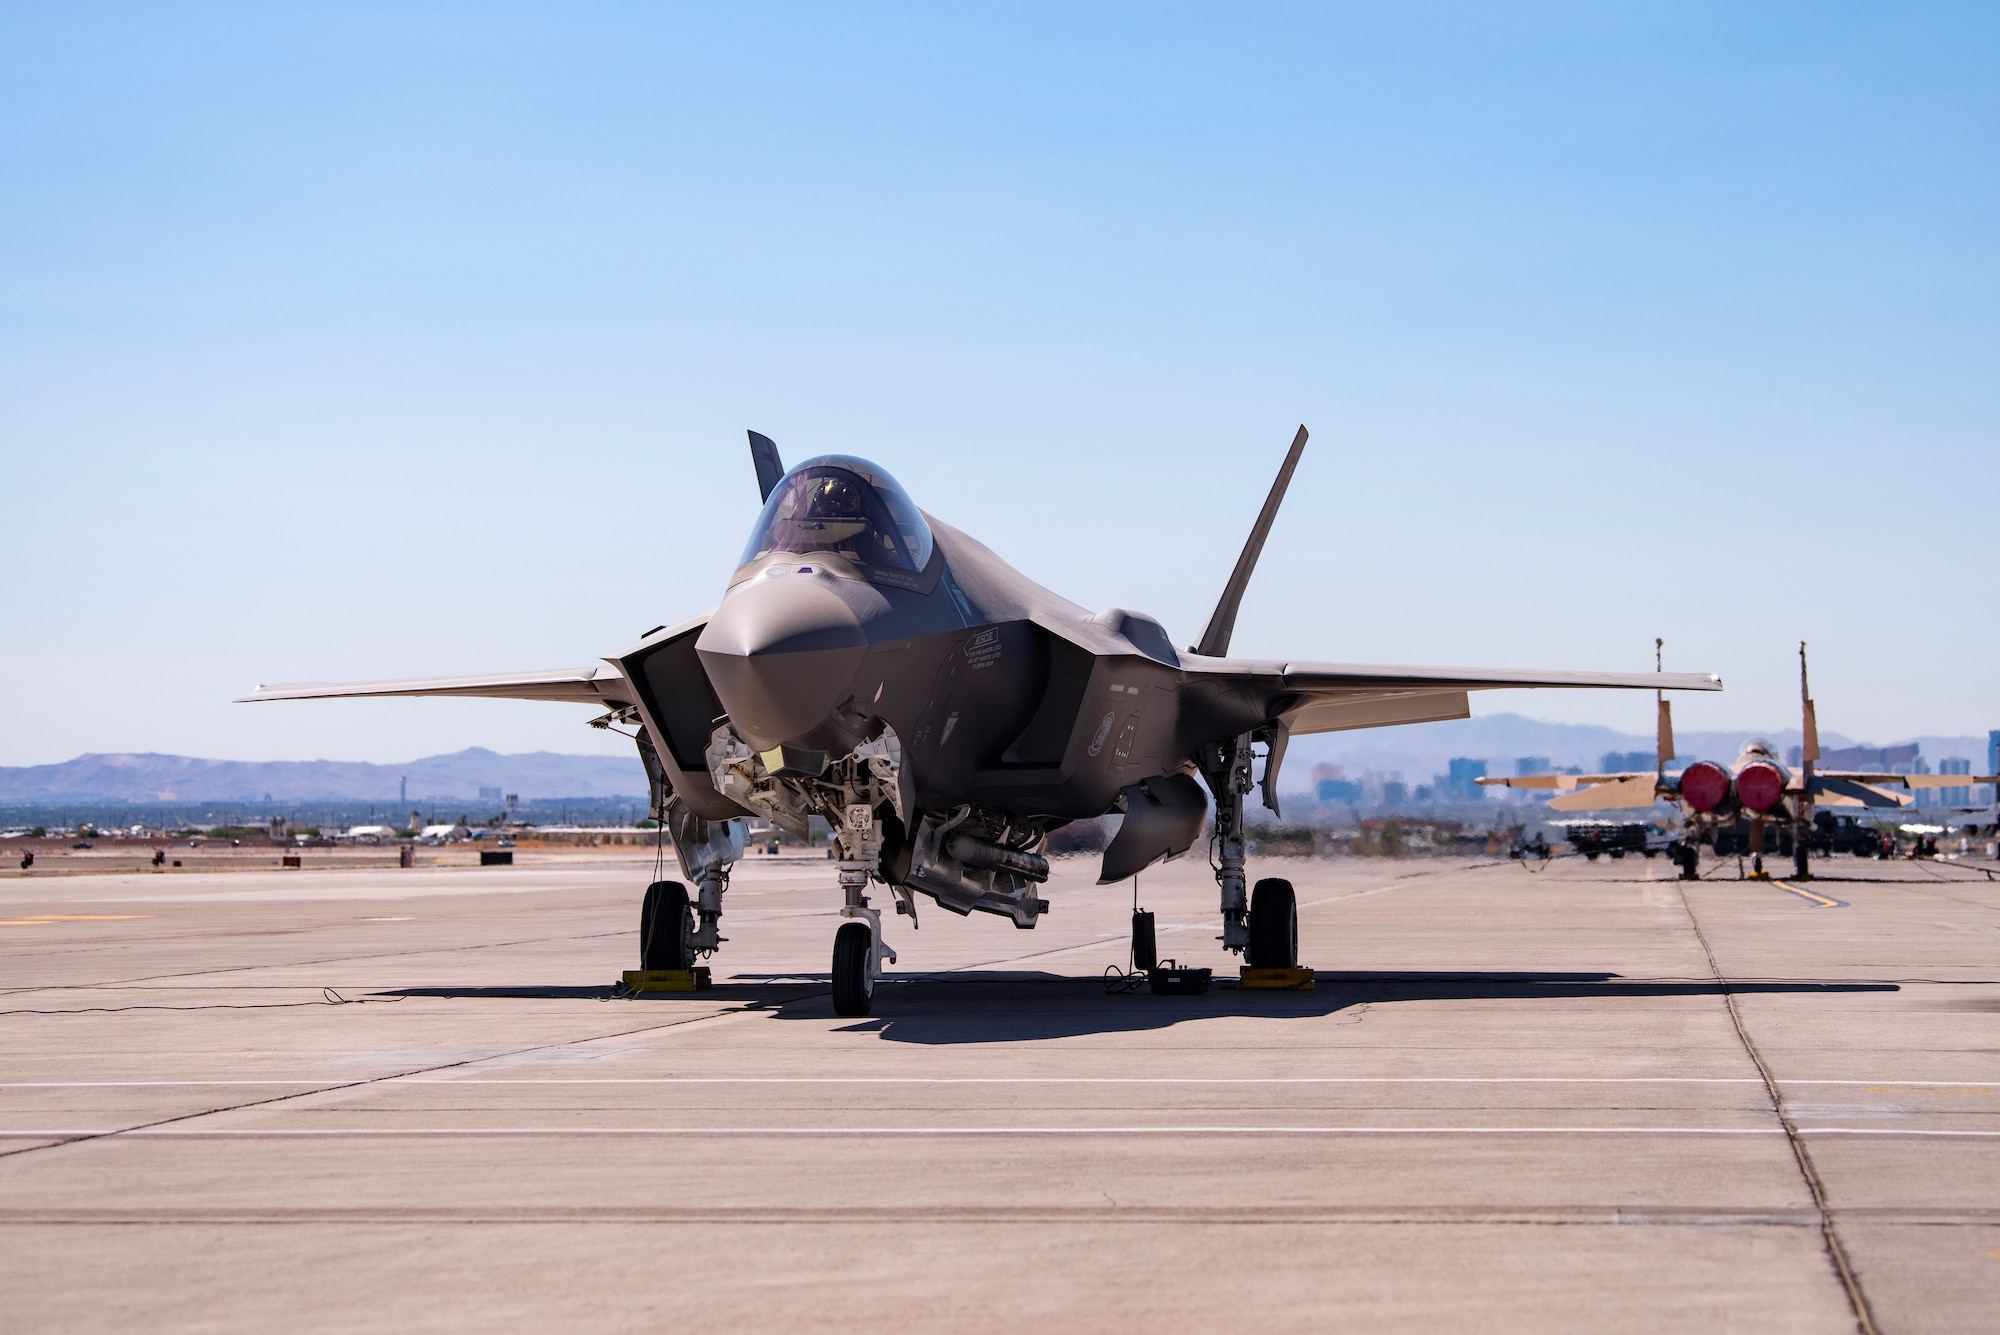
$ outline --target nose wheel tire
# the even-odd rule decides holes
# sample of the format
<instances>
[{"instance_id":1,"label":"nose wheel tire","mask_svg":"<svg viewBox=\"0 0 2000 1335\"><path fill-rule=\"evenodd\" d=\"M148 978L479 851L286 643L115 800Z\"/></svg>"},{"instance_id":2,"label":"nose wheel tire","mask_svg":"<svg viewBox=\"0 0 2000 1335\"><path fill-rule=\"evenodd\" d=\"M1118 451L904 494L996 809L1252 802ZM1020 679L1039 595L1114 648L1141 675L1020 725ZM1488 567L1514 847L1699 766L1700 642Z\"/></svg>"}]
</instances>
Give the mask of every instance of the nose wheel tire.
<instances>
[{"instance_id":1,"label":"nose wheel tire","mask_svg":"<svg viewBox=\"0 0 2000 1335\"><path fill-rule=\"evenodd\" d=\"M859 922L849 922L840 927L835 938L832 965L832 988L834 1011L841 1016L866 1016L871 1012L874 975L873 958L873 936L869 925Z\"/></svg>"},{"instance_id":2,"label":"nose wheel tire","mask_svg":"<svg viewBox=\"0 0 2000 1335\"><path fill-rule=\"evenodd\" d=\"M1295 968L1298 960L1296 900L1294 889L1289 880L1270 878L1258 881L1253 888L1250 904L1249 941L1245 964L1255 968Z\"/></svg>"},{"instance_id":3,"label":"nose wheel tire","mask_svg":"<svg viewBox=\"0 0 2000 1335\"><path fill-rule=\"evenodd\" d=\"M640 936L641 969L646 970L686 970L692 968L694 924L688 891L682 883L675 881L657 881L648 886L642 905Z\"/></svg>"}]
</instances>

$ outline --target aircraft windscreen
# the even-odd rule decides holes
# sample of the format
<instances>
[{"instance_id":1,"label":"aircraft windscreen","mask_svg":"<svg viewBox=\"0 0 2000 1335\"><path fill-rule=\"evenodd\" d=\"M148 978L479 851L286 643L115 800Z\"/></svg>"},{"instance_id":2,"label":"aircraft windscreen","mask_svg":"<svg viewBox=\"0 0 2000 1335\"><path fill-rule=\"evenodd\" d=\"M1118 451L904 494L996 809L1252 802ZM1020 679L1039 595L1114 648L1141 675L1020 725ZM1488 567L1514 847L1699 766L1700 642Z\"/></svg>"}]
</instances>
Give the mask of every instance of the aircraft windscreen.
<instances>
[{"instance_id":1,"label":"aircraft windscreen","mask_svg":"<svg viewBox=\"0 0 2000 1335\"><path fill-rule=\"evenodd\" d=\"M773 490L760 515L740 564L747 564L771 552L833 553L861 565L917 572L928 566L934 541L926 521L895 480L864 461L846 456L824 456L799 465L784 477Z\"/></svg>"}]
</instances>

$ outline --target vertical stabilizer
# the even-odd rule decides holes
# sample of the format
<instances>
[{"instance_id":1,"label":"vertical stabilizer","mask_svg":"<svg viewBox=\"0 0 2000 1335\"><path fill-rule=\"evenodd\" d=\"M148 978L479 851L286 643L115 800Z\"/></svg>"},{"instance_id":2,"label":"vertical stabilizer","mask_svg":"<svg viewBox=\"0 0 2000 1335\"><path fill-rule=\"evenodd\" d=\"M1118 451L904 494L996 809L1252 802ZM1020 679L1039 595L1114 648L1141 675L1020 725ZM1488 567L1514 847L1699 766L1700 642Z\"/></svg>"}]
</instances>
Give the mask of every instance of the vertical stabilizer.
<instances>
[{"instance_id":1,"label":"vertical stabilizer","mask_svg":"<svg viewBox=\"0 0 2000 1335\"><path fill-rule=\"evenodd\" d=\"M1806 645L1802 641L1800 647L1801 669L1802 724L1802 759L1809 764L1820 760L1821 752L1817 729L1815 704L1809 694L1806 659Z\"/></svg>"},{"instance_id":2,"label":"vertical stabilizer","mask_svg":"<svg viewBox=\"0 0 2000 1335\"><path fill-rule=\"evenodd\" d=\"M785 474L777 447L769 437L752 430L747 432L760 490L760 501L768 501L772 491Z\"/></svg>"},{"instance_id":3,"label":"vertical stabilizer","mask_svg":"<svg viewBox=\"0 0 2000 1335\"><path fill-rule=\"evenodd\" d=\"M1242 598L1308 437L1307 428L1301 424L1227 585L1194 652L1206 656L1227 655Z\"/></svg>"},{"instance_id":4,"label":"vertical stabilizer","mask_svg":"<svg viewBox=\"0 0 2000 1335\"><path fill-rule=\"evenodd\" d=\"M1676 747L1673 735L1670 703L1665 697L1663 691L1656 691L1657 713L1656 736L1656 777L1663 782L1666 765L1676 756ZM1663 672L1663 639L1656 637L1656 672Z\"/></svg>"}]
</instances>

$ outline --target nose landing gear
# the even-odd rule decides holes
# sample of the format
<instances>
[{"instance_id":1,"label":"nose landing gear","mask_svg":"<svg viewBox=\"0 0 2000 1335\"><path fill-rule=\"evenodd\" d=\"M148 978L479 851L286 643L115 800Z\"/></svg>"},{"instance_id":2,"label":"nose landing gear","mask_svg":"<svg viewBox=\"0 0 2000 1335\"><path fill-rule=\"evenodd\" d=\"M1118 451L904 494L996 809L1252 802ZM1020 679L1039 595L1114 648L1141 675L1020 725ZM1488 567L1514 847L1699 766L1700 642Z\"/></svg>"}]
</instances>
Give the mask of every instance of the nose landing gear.
<instances>
[{"instance_id":1,"label":"nose landing gear","mask_svg":"<svg viewBox=\"0 0 2000 1335\"><path fill-rule=\"evenodd\" d=\"M839 915L848 920L836 931L831 976L835 1014L847 1017L866 1016L872 1010L873 984L882 971L884 961L896 962L896 952L882 939L880 910L869 906L866 891L871 877L880 860L882 832L870 806L855 803L847 808L844 826L836 835L841 855L838 875L845 901Z\"/></svg>"},{"instance_id":2,"label":"nose landing gear","mask_svg":"<svg viewBox=\"0 0 2000 1335\"><path fill-rule=\"evenodd\" d=\"M833 951L832 972L833 1003L836 1014L845 1017L867 1016L872 1008L874 974L873 939L870 924L850 920L837 930Z\"/></svg>"},{"instance_id":3,"label":"nose landing gear","mask_svg":"<svg viewBox=\"0 0 2000 1335\"><path fill-rule=\"evenodd\" d=\"M841 909L841 917L848 919L837 931L834 946L831 977L835 1013L842 1016L865 1016L871 1012L874 980L882 974L884 962L895 963L898 955L881 936L881 910L869 907L860 887L848 886L848 903ZM848 878L843 870L843 884Z\"/></svg>"}]
</instances>

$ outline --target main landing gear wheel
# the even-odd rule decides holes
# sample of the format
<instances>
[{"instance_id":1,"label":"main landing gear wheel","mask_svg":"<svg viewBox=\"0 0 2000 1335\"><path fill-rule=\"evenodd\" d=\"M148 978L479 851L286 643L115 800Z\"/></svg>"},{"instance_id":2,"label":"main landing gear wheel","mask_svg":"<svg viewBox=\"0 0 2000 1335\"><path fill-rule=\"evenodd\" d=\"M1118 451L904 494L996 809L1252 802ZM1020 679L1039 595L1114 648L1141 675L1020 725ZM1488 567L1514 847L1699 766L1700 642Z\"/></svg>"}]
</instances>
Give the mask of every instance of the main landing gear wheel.
<instances>
[{"instance_id":1,"label":"main landing gear wheel","mask_svg":"<svg viewBox=\"0 0 2000 1335\"><path fill-rule=\"evenodd\" d=\"M1253 888L1250 903L1248 949L1246 953L1246 965L1256 968L1295 968L1298 960L1296 902L1294 888L1288 880L1272 878L1258 881Z\"/></svg>"},{"instance_id":2,"label":"main landing gear wheel","mask_svg":"<svg viewBox=\"0 0 2000 1335\"><path fill-rule=\"evenodd\" d=\"M642 905L640 937L641 968L648 971L689 970L693 962L693 917L687 888L678 881L656 881L648 887Z\"/></svg>"},{"instance_id":3,"label":"main landing gear wheel","mask_svg":"<svg viewBox=\"0 0 2000 1335\"><path fill-rule=\"evenodd\" d=\"M874 975L873 935L868 923L848 922L839 927L834 944L831 978L834 1010L840 1016L866 1016L871 1012Z\"/></svg>"}]
</instances>

